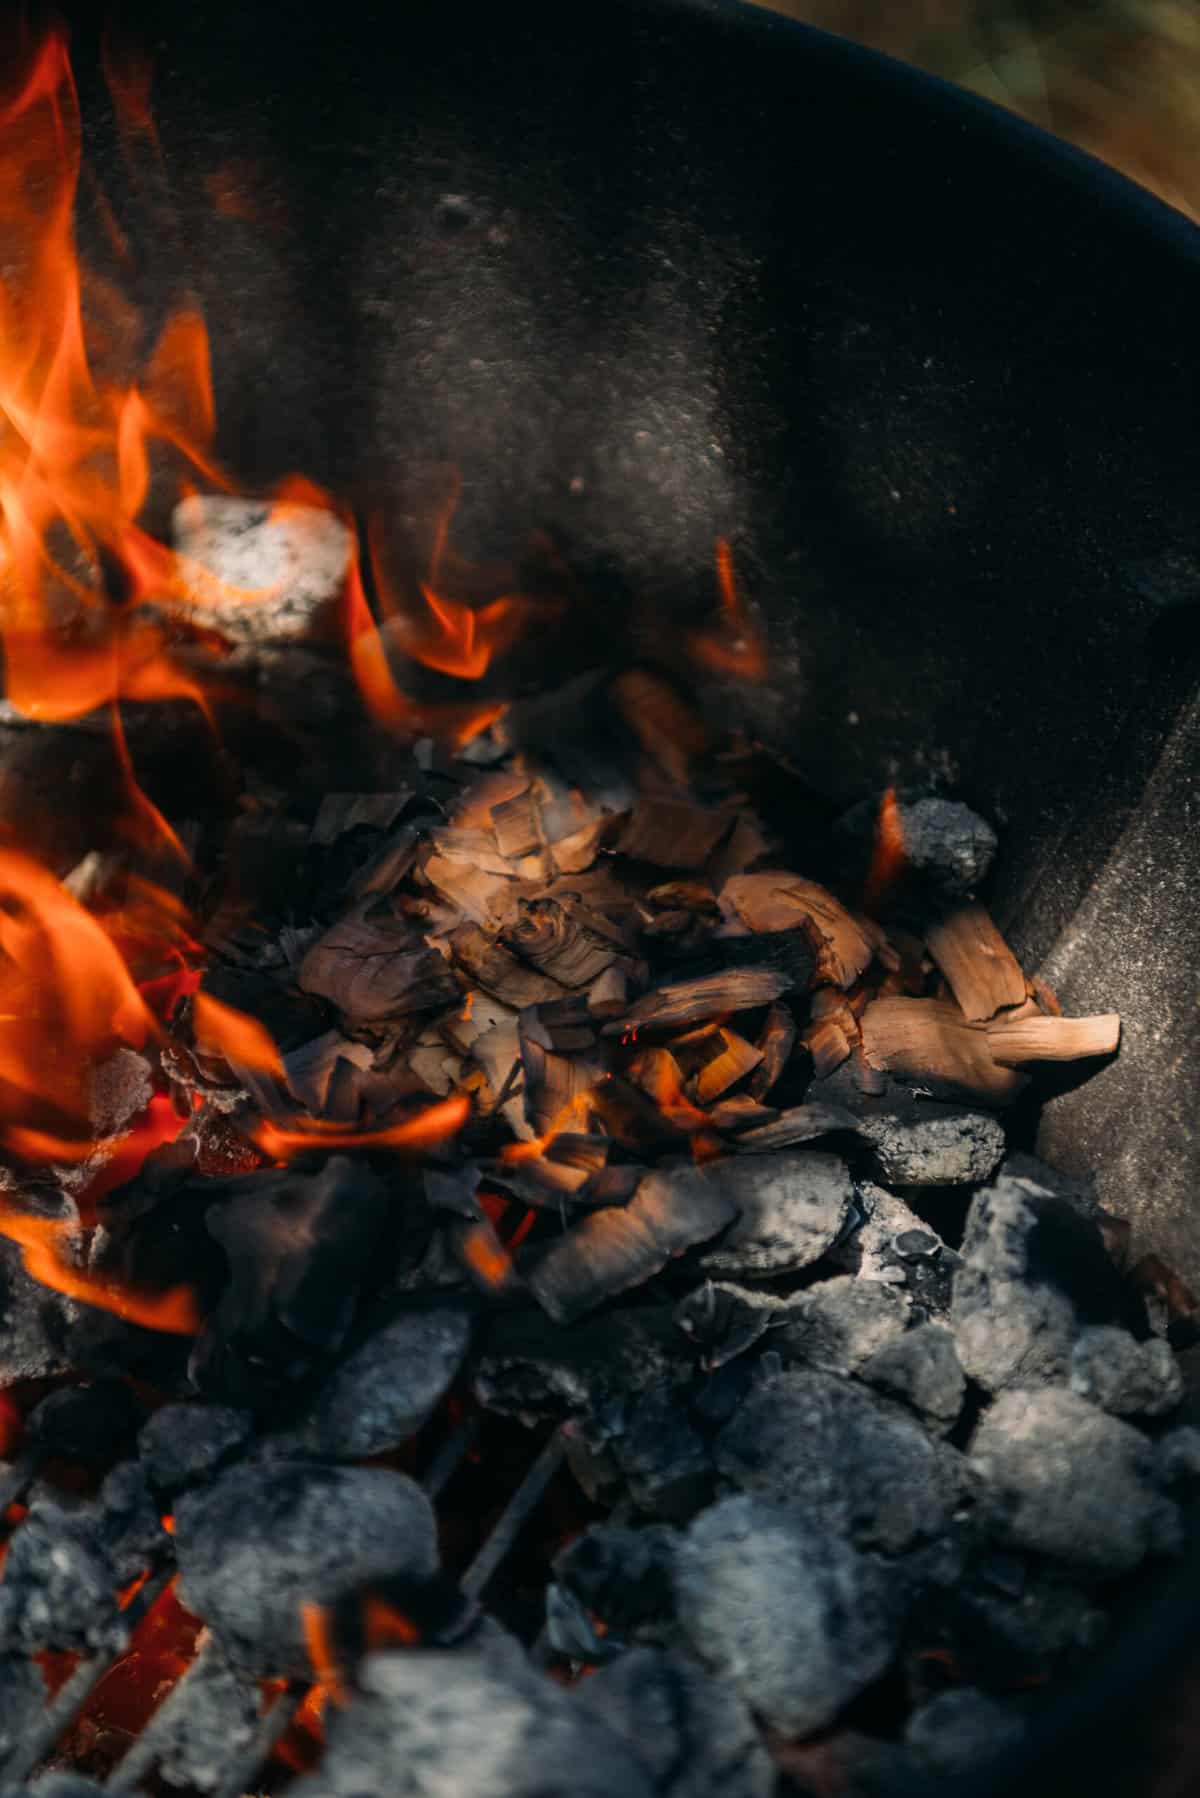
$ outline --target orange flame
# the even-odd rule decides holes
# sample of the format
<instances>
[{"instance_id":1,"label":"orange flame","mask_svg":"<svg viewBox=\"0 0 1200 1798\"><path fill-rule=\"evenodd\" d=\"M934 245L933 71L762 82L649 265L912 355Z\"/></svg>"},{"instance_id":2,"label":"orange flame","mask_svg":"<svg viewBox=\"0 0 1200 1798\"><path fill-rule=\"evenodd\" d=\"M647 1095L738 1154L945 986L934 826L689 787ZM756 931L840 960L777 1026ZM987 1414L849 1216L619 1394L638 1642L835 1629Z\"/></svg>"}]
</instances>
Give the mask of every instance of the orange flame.
<instances>
[{"instance_id":1,"label":"orange flame","mask_svg":"<svg viewBox=\"0 0 1200 1798\"><path fill-rule=\"evenodd\" d=\"M416 1646L422 1639L422 1631L412 1618L388 1601L369 1593L363 1603L364 1630L368 1647L372 1649L384 1647L398 1642L406 1646Z\"/></svg>"},{"instance_id":2,"label":"orange flame","mask_svg":"<svg viewBox=\"0 0 1200 1798\"><path fill-rule=\"evenodd\" d=\"M687 641L693 658L714 672L746 680L762 680L767 673L768 661L766 646L758 629L748 616L738 591L733 568L731 547L727 539L718 536L715 546L715 566L721 617L719 630L715 632L692 632Z\"/></svg>"},{"instance_id":3,"label":"orange flame","mask_svg":"<svg viewBox=\"0 0 1200 1798\"><path fill-rule=\"evenodd\" d=\"M260 1021L202 991L197 991L193 1001L193 1024L197 1045L201 1053L215 1051L236 1064L283 1079L285 1072L277 1045Z\"/></svg>"},{"instance_id":4,"label":"orange flame","mask_svg":"<svg viewBox=\"0 0 1200 1798\"><path fill-rule=\"evenodd\" d=\"M325 1607L315 1602L306 1601L301 1604L301 1622L307 1650L319 1685L337 1705L344 1706L348 1699L334 1644L330 1617Z\"/></svg>"},{"instance_id":5,"label":"orange flame","mask_svg":"<svg viewBox=\"0 0 1200 1798\"><path fill-rule=\"evenodd\" d=\"M0 1208L0 1233L20 1247L25 1268L32 1278L65 1296L106 1311L145 1328L173 1334L196 1335L202 1322L193 1292L181 1285L157 1294L140 1293L102 1276L92 1275L71 1266L67 1258L75 1231L71 1223Z\"/></svg>"},{"instance_id":6,"label":"orange flame","mask_svg":"<svg viewBox=\"0 0 1200 1798\"><path fill-rule=\"evenodd\" d=\"M412 1152L431 1148L445 1141L463 1127L470 1113L470 1099L464 1094L457 1094L440 1101L401 1123L378 1129L360 1131L314 1119L299 1127L280 1127L266 1120L252 1132L252 1139L272 1160L284 1160L292 1152L339 1148L390 1148Z\"/></svg>"},{"instance_id":7,"label":"orange flame","mask_svg":"<svg viewBox=\"0 0 1200 1798\"><path fill-rule=\"evenodd\" d=\"M875 827L873 853L864 888L864 906L873 912L885 901L903 873L906 863L906 852L903 826L897 794L894 788L888 788L882 795Z\"/></svg>"}]
</instances>

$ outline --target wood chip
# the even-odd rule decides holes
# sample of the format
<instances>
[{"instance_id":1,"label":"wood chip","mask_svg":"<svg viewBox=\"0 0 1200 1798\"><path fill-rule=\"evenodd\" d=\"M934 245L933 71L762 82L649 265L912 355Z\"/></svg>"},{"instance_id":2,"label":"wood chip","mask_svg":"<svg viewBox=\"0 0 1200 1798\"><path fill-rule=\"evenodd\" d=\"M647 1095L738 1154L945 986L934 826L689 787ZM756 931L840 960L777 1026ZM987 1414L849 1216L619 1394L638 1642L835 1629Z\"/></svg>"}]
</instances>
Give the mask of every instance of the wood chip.
<instances>
[{"instance_id":1,"label":"wood chip","mask_svg":"<svg viewBox=\"0 0 1200 1798\"><path fill-rule=\"evenodd\" d=\"M541 848L540 822L532 793L528 790L492 807L491 816L496 842L502 856L514 861L537 853Z\"/></svg>"},{"instance_id":2,"label":"wood chip","mask_svg":"<svg viewBox=\"0 0 1200 1798\"><path fill-rule=\"evenodd\" d=\"M1038 1061L1067 1061L1110 1054L1118 1049L1121 1021L1117 1013L1077 1018L1035 1016L1012 1022L1000 1021L988 1028L986 1035L988 1048L995 1059L1008 1067Z\"/></svg>"},{"instance_id":3,"label":"wood chip","mask_svg":"<svg viewBox=\"0 0 1200 1798\"><path fill-rule=\"evenodd\" d=\"M782 1074L795 1046L796 1028L794 1017L786 1005L775 1003L769 1009L758 1043L761 1059L748 1084L748 1092L760 1100L766 1098Z\"/></svg>"},{"instance_id":4,"label":"wood chip","mask_svg":"<svg viewBox=\"0 0 1200 1798\"><path fill-rule=\"evenodd\" d=\"M583 872L592 867L610 824L608 816L602 817L561 838L553 844L551 853L555 864L561 873L568 874Z\"/></svg>"},{"instance_id":5,"label":"wood chip","mask_svg":"<svg viewBox=\"0 0 1200 1798\"><path fill-rule=\"evenodd\" d=\"M566 899L538 898L520 901L517 919L505 933L505 941L525 960L569 989L591 986L617 959L624 947L619 933L601 916L579 902Z\"/></svg>"},{"instance_id":6,"label":"wood chip","mask_svg":"<svg viewBox=\"0 0 1200 1798\"><path fill-rule=\"evenodd\" d=\"M510 879L516 876L515 864L499 850L493 830L434 827L428 834L439 855L450 861L461 862L478 871Z\"/></svg>"},{"instance_id":7,"label":"wood chip","mask_svg":"<svg viewBox=\"0 0 1200 1798\"><path fill-rule=\"evenodd\" d=\"M839 1067L850 1055L852 1045L838 1021L830 1016L817 1020L805 1033L801 1040L808 1049L812 1057L815 1077L819 1079L826 1077Z\"/></svg>"},{"instance_id":8,"label":"wood chip","mask_svg":"<svg viewBox=\"0 0 1200 1798\"><path fill-rule=\"evenodd\" d=\"M791 984L786 973L773 967L731 967L724 971L690 980L667 983L646 994L620 1019L606 1025L603 1033L608 1037L644 1027L676 1028L766 1004L779 997Z\"/></svg>"},{"instance_id":9,"label":"wood chip","mask_svg":"<svg viewBox=\"0 0 1200 1798\"><path fill-rule=\"evenodd\" d=\"M588 1007L592 1017L599 1022L608 1021L623 1014L628 1006L628 983L625 968L613 963L591 986L588 993Z\"/></svg>"},{"instance_id":10,"label":"wood chip","mask_svg":"<svg viewBox=\"0 0 1200 1798\"><path fill-rule=\"evenodd\" d=\"M522 1012L518 1025L521 1059L525 1080L525 1114L534 1134L541 1136L566 1128L578 1128L582 1121L576 1103L586 1100L600 1080L603 1070L598 1061L581 1055L564 1055L547 1051L532 1030L530 1013Z\"/></svg>"},{"instance_id":11,"label":"wood chip","mask_svg":"<svg viewBox=\"0 0 1200 1798\"><path fill-rule=\"evenodd\" d=\"M459 927L446 938L454 964L467 973L476 984L514 1010L562 997L565 989L554 979L529 967L496 942L472 922Z\"/></svg>"},{"instance_id":12,"label":"wood chip","mask_svg":"<svg viewBox=\"0 0 1200 1798\"><path fill-rule=\"evenodd\" d=\"M701 1069L692 1082L692 1095L699 1105L707 1106L727 1092L729 1088L758 1066L762 1059L760 1051L751 1043L730 1029L724 1028L717 1032L721 1042L721 1052Z\"/></svg>"},{"instance_id":13,"label":"wood chip","mask_svg":"<svg viewBox=\"0 0 1200 1798\"><path fill-rule=\"evenodd\" d=\"M707 1241L739 1216L738 1205L723 1191L722 1182L697 1167L646 1174L628 1204L591 1212L548 1249L528 1278L529 1286L547 1313L559 1323L569 1323L618 1293L638 1285L660 1271L670 1259L695 1244Z\"/></svg>"},{"instance_id":14,"label":"wood chip","mask_svg":"<svg viewBox=\"0 0 1200 1798\"><path fill-rule=\"evenodd\" d=\"M853 1113L843 1107L819 1102L815 1102L787 1109L771 1122L740 1134L735 1142L738 1149L757 1153L768 1152L813 1140L837 1131L857 1132L858 1120Z\"/></svg>"},{"instance_id":15,"label":"wood chip","mask_svg":"<svg viewBox=\"0 0 1200 1798\"><path fill-rule=\"evenodd\" d=\"M872 945L857 922L832 894L816 883L802 879L782 869L733 876L725 882L720 894L721 911L754 932L773 933L801 927L811 932L818 955L817 978L846 989L864 972L872 958Z\"/></svg>"},{"instance_id":16,"label":"wood chip","mask_svg":"<svg viewBox=\"0 0 1200 1798\"><path fill-rule=\"evenodd\" d=\"M362 1023L395 1018L445 1006L458 997L458 986L444 958L421 941L408 924L388 913L372 917L373 900L354 908L310 947L300 964L296 980L302 991L330 1000L347 1017Z\"/></svg>"},{"instance_id":17,"label":"wood chip","mask_svg":"<svg viewBox=\"0 0 1200 1798\"><path fill-rule=\"evenodd\" d=\"M730 829L731 815L677 800L641 799L627 818L613 846L619 854L660 867L694 870L703 867L718 844Z\"/></svg>"},{"instance_id":18,"label":"wood chip","mask_svg":"<svg viewBox=\"0 0 1200 1798\"><path fill-rule=\"evenodd\" d=\"M513 882L505 876L478 870L467 861L458 861L436 854L426 861L423 871L427 882L464 916L485 929L498 930L512 917L515 909Z\"/></svg>"},{"instance_id":19,"label":"wood chip","mask_svg":"<svg viewBox=\"0 0 1200 1798\"><path fill-rule=\"evenodd\" d=\"M1025 1078L993 1059L986 1034L966 1020L957 1006L940 1000L890 996L876 1000L865 1009L861 1022L863 1052L870 1067L924 1082L935 1096L969 1096L997 1106L1011 1102L1026 1084Z\"/></svg>"},{"instance_id":20,"label":"wood chip","mask_svg":"<svg viewBox=\"0 0 1200 1798\"><path fill-rule=\"evenodd\" d=\"M373 1065L375 1056L371 1046L348 1039L339 1031L331 1030L290 1051L282 1058L288 1088L295 1100L314 1117L323 1115L329 1084L338 1060L345 1059L365 1068Z\"/></svg>"},{"instance_id":21,"label":"wood chip","mask_svg":"<svg viewBox=\"0 0 1200 1798\"><path fill-rule=\"evenodd\" d=\"M946 979L963 1014L970 1020L988 1020L1003 1008L1021 1004L1026 998L1026 980L1019 964L985 908L976 902L958 908L926 929L926 938L931 956Z\"/></svg>"}]
</instances>

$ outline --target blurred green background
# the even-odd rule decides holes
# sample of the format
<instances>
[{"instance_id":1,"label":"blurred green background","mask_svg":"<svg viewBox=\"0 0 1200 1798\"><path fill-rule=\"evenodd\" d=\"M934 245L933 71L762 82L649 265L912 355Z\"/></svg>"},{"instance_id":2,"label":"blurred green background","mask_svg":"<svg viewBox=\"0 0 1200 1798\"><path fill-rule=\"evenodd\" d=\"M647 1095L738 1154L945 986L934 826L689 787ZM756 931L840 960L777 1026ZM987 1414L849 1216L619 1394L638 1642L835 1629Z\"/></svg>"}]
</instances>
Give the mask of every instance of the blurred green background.
<instances>
[{"instance_id":1,"label":"blurred green background","mask_svg":"<svg viewBox=\"0 0 1200 1798\"><path fill-rule=\"evenodd\" d=\"M1007 106L1108 161L1200 221L1200 0L761 0L775 9L890 53Z\"/></svg>"}]
</instances>

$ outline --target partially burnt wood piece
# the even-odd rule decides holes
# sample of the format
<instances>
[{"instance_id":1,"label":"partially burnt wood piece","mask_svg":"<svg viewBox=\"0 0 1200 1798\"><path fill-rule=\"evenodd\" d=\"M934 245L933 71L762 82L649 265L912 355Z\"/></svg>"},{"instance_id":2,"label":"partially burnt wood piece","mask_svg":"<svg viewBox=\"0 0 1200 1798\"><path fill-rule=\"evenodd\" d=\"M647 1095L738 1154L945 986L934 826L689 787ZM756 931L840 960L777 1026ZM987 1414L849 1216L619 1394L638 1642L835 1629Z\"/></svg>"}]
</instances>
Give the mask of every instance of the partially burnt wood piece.
<instances>
[{"instance_id":1,"label":"partially burnt wood piece","mask_svg":"<svg viewBox=\"0 0 1200 1798\"><path fill-rule=\"evenodd\" d=\"M304 992L328 999L345 1016L360 1022L374 1022L447 1006L458 997L458 986L443 956L428 947L408 924L387 912L374 916L374 901L357 906L312 945L304 957L297 972L297 983Z\"/></svg>"},{"instance_id":2,"label":"partially burnt wood piece","mask_svg":"<svg viewBox=\"0 0 1200 1798\"><path fill-rule=\"evenodd\" d=\"M987 1020L1004 1008L1021 1005L1027 996L1024 973L984 906L973 902L943 916L925 931L930 954L945 978L966 1019Z\"/></svg>"},{"instance_id":3,"label":"partially burnt wood piece","mask_svg":"<svg viewBox=\"0 0 1200 1798\"><path fill-rule=\"evenodd\" d=\"M563 997L565 990L557 980L526 965L474 923L466 923L455 930L446 938L455 965L469 975L476 984L507 1006L515 1010Z\"/></svg>"},{"instance_id":4,"label":"partially burnt wood piece","mask_svg":"<svg viewBox=\"0 0 1200 1798\"><path fill-rule=\"evenodd\" d=\"M859 1120L851 1111L837 1105L815 1102L784 1110L773 1121L743 1132L737 1138L736 1145L739 1150L762 1153L796 1145L839 1131L857 1132Z\"/></svg>"},{"instance_id":5,"label":"partially burnt wood piece","mask_svg":"<svg viewBox=\"0 0 1200 1798\"><path fill-rule=\"evenodd\" d=\"M796 1024L791 1012L785 1004L773 1003L768 1012L758 1043L761 1061L749 1080L747 1090L755 1099L765 1099L781 1076L795 1046Z\"/></svg>"},{"instance_id":6,"label":"partially burnt wood piece","mask_svg":"<svg viewBox=\"0 0 1200 1798\"><path fill-rule=\"evenodd\" d=\"M512 861L534 854L542 847L539 818L531 790L527 790L491 807L491 820L500 854Z\"/></svg>"},{"instance_id":7,"label":"partially burnt wood piece","mask_svg":"<svg viewBox=\"0 0 1200 1798\"><path fill-rule=\"evenodd\" d=\"M726 881L720 896L721 909L752 932L774 932L804 927L813 940L818 956L817 978L846 989L868 968L874 952L866 932L834 896L816 882L805 880L786 870L770 870L734 876Z\"/></svg>"},{"instance_id":8,"label":"partially burnt wood piece","mask_svg":"<svg viewBox=\"0 0 1200 1798\"><path fill-rule=\"evenodd\" d=\"M1024 1087L1025 1078L993 1057L986 1034L966 1020L956 1006L937 1000L891 996L876 1000L865 1009L861 1022L863 1054L870 1067L924 1083L936 1094L967 1095L992 1106L1010 1103Z\"/></svg>"},{"instance_id":9,"label":"partially burnt wood piece","mask_svg":"<svg viewBox=\"0 0 1200 1798\"><path fill-rule=\"evenodd\" d=\"M687 980L664 983L638 1000L622 1017L605 1026L603 1034L620 1036L633 1028L680 1028L707 1020L719 1014L739 1012L769 1003L780 996L792 984L785 971L770 967L743 966Z\"/></svg>"}]
</instances>

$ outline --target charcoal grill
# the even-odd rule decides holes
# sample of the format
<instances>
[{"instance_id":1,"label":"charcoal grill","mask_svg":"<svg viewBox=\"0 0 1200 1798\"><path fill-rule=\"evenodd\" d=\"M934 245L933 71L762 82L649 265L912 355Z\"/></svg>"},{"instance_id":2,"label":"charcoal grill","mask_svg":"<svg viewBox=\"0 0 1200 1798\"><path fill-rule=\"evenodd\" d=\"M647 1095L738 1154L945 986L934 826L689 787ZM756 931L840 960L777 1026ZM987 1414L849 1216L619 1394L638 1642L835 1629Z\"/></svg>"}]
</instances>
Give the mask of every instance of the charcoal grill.
<instances>
[{"instance_id":1,"label":"charcoal grill","mask_svg":"<svg viewBox=\"0 0 1200 1798\"><path fill-rule=\"evenodd\" d=\"M582 573L630 623L688 619L709 602L713 537L727 536L770 641L768 681L748 694L712 683L705 702L755 733L839 803L884 784L944 778L1006 826L996 913L1027 966L1043 965L1072 1011L1119 1009L1126 1023L1122 1057L1085 1088L1056 1096L1041 1124L1044 1152L1065 1169L1096 1168L1101 1198L1193 1283L1200 1277L1193 1073L1197 955L1200 529L1195 323L1200 299L1200 234L1114 173L990 106L841 41L745 7L685 0L579 9L530 1L295 9L210 2L189 8L130 6L119 16L154 52L156 117L170 175L170 241L139 244L148 313L192 286L211 325L221 452L249 486L297 466L341 493L391 494L422 464L452 462L463 474L457 532L468 555L505 555L535 526L553 529ZM1084 1685L1049 1710L1032 1758L994 1771L995 1790L1109 1791L1119 1746L1200 1613L1200 1570L1187 1564ZM121 193L121 163L106 130L97 41L82 20L74 47L92 153ZM230 166L248 186L252 215L214 210L210 176ZM286 1696L220 1790L241 1791L286 1715ZM35 1761L64 1719L69 1696L12 1759L13 1777ZM152 1758L145 1742L109 1787L127 1791Z\"/></svg>"}]
</instances>

